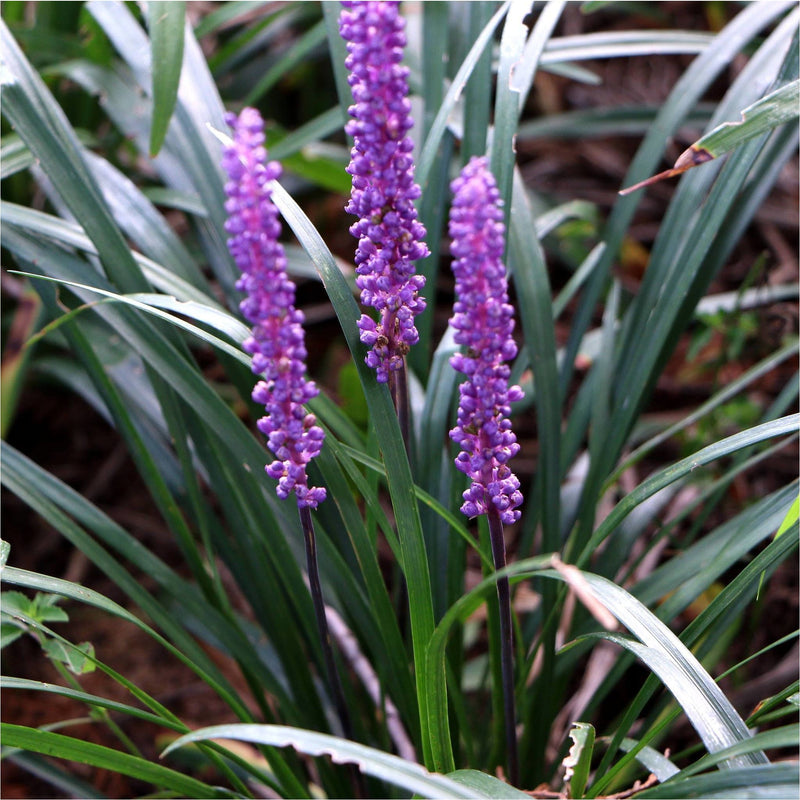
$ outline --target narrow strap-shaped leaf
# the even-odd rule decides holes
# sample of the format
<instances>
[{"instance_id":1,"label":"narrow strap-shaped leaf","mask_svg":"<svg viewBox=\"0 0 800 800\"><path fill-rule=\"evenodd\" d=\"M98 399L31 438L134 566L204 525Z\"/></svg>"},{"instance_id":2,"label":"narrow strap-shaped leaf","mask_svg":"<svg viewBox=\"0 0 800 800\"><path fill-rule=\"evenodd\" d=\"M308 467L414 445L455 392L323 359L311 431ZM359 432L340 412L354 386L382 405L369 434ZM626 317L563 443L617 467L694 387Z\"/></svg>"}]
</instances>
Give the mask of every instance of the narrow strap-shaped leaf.
<instances>
[{"instance_id":1,"label":"narrow strap-shaped leaf","mask_svg":"<svg viewBox=\"0 0 800 800\"><path fill-rule=\"evenodd\" d=\"M665 179L674 177L717 157L774 128L799 117L798 102L800 98L800 81L796 80L770 93L743 110L739 121L723 123L696 141L679 156L673 167L622 191L626 194Z\"/></svg>"},{"instance_id":2,"label":"narrow strap-shaped leaf","mask_svg":"<svg viewBox=\"0 0 800 800\"><path fill-rule=\"evenodd\" d=\"M510 87L513 91L518 93L518 114L523 110L544 50L549 42L552 42L551 35L566 5L566 0L549 0L542 10L534 28L525 44L521 59L514 65L510 77ZM586 33L581 38L585 40Z\"/></svg>"},{"instance_id":3,"label":"narrow strap-shaped leaf","mask_svg":"<svg viewBox=\"0 0 800 800\"><path fill-rule=\"evenodd\" d=\"M479 793L484 797L500 800L522 800L522 798L530 798L530 795L523 792L491 775L472 769L460 769L448 774L449 778Z\"/></svg>"},{"instance_id":4,"label":"narrow strap-shaped leaf","mask_svg":"<svg viewBox=\"0 0 800 800\"><path fill-rule=\"evenodd\" d=\"M800 725L795 723L788 725L756 733L750 738L724 749L705 756L693 764L681 770L680 777L687 777L719 764L725 760L743 755L756 749L766 750L770 749L796 747L797 743L800 738Z\"/></svg>"},{"instance_id":5,"label":"narrow strap-shaped leaf","mask_svg":"<svg viewBox=\"0 0 800 800\"><path fill-rule=\"evenodd\" d=\"M422 488L415 484L414 489L417 498L439 516L468 544L474 548L487 567L492 568L492 561L490 553L482 549L478 543L463 524L460 518ZM365 465L375 472L385 476L387 471L383 465L362 452L346 446L341 446L342 450L351 456L355 460Z\"/></svg>"},{"instance_id":6,"label":"narrow strap-shaped leaf","mask_svg":"<svg viewBox=\"0 0 800 800\"><path fill-rule=\"evenodd\" d=\"M55 694L73 699L86 704L125 714L132 717L143 720L181 732L187 730L184 725L124 703L68 687L23 678L0 676L0 687L7 690L36 691L46 693Z\"/></svg>"},{"instance_id":7,"label":"narrow strap-shaped leaf","mask_svg":"<svg viewBox=\"0 0 800 800\"><path fill-rule=\"evenodd\" d=\"M558 551L561 546L560 476L561 472L561 400L558 387L555 338L551 289L543 252L536 235L525 189L518 170L514 170L508 245L509 261L513 273L518 302L519 316L534 376L539 448L536 477L527 493L522 545L529 547L537 522L541 520L542 532L542 549L546 552ZM533 706L539 719L553 717L557 712L554 703L555 695L547 689L553 679L555 628L551 626L544 631L542 671L532 694ZM523 740L523 751L528 747L536 763L544 759L547 724L526 726L534 741L529 745ZM549 584L542 587L542 612L548 614L556 601L557 587Z\"/></svg>"},{"instance_id":8,"label":"narrow strap-shaped leaf","mask_svg":"<svg viewBox=\"0 0 800 800\"><path fill-rule=\"evenodd\" d=\"M38 239L48 239L74 247L88 254L98 255L97 247L87 236L80 226L52 215L7 202L3 200L0 204L0 212L4 226L12 226L24 231L34 233ZM163 266L137 253L134 258L151 285L184 301L193 300L221 308L214 298L206 294ZM106 288L111 288L110 283Z\"/></svg>"},{"instance_id":9,"label":"narrow strap-shaped leaf","mask_svg":"<svg viewBox=\"0 0 800 800\"><path fill-rule=\"evenodd\" d=\"M34 691L66 697L88 705L114 711L161 726L180 733L189 732L187 726L177 721L153 714L133 706L69 687L22 678L0 676L0 687L7 690ZM280 788L264 772L245 758L226 750L216 743L209 743L208 747L222 753L241 768L250 773L258 780L264 781L276 789ZM93 796L81 794L80 796Z\"/></svg>"},{"instance_id":10,"label":"narrow strap-shaped leaf","mask_svg":"<svg viewBox=\"0 0 800 800\"><path fill-rule=\"evenodd\" d=\"M721 750L732 742L739 742L750 737L747 727L710 677L704 672L705 679L700 679L699 674L690 669L694 666L702 670L698 662L692 665L685 659L689 651L685 650L682 661L673 660L660 646L646 645L621 635L610 633L601 633L596 635L630 650L652 670L674 695L699 734L709 752ZM748 751L733 755L724 766L731 767L768 763L762 750ZM607 594L598 592L603 603L607 603ZM590 584L596 589L594 582L590 580ZM655 634L658 643L659 635Z\"/></svg>"},{"instance_id":11,"label":"narrow strap-shaped leaf","mask_svg":"<svg viewBox=\"0 0 800 800\"><path fill-rule=\"evenodd\" d=\"M378 498L371 492L357 469L344 471L341 467L349 461L342 447L331 437L326 437L326 445L317 460L329 494L329 501L336 504L341 514L342 533L348 537L353 556L357 563L351 575L338 574L346 571L342 568L329 571L329 578L335 582L337 594L345 608L352 608L355 600L353 587L347 584L354 581L360 571L366 591L365 604L369 603L370 629L375 631L373 635L364 634L367 644L374 654L374 665L382 674L388 694L400 710L414 738L418 741L416 701L413 682L407 663L406 651L396 616L378 565L376 549L370 540L355 499L348 486L345 474L352 479L357 474L361 479L359 486L366 501L379 507ZM328 502L316 512L322 515ZM393 536L394 532L389 530L388 535Z\"/></svg>"},{"instance_id":12,"label":"narrow strap-shaped leaf","mask_svg":"<svg viewBox=\"0 0 800 800\"><path fill-rule=\"evenodd\" d=\"M356 322L360 315L351 292L321 236L295 202L279 184L273 184L273 200L318 269L329 298L334 307L355 362L386 467L387 477L403 558L403 566L407 583L422 737L426 764L431 762L431 753L435 751L441 736L441 731L430 730L426 707L424 654L433 629L433 612L431 586L425 547L406 450L387 388L377 383L373 371L364 364L365 347L358 338Z\"/></svg>"},{"instance_id":13,"label":"narrow strap-shaped leaf","mask_svg":"<svg viewBox=\"0 0 800 800\"><path fill-rule=\"evenodd\" d=\"M109 770L148 782L159 788L173 791L182 796L212 798L234 796L229 791L213 787L189 776L161 765L152 763L144 759L103 746L55 733L2 722L2 736L4 745L36 752Z\"/></svg>"},{"instance_id":14,"label":"narrow strap-shaped leaf","mask_svg":"<svg viewBox=\"0 0 800 800\"><path fill-rule=\"evenodd\" d=\"M636 798L663 798L688 797L717 798L721 800L738 796L780 799L796 796L800 773L797 764L785 763L774 764L742 767L684 779L677 777L659 786L639 792Z\"/></svg>"},{"instance_id":15,"label":"narrow strap-shaped leaf","mask_svg":"<svg viewBox=\"0 0 800 800\"><path fill-rule=\"evenodd\" d=\"M688 415L648 440L632 451L607 479L604 490L614 484L621 474L660 444L704 417L711 411L737 395L745 388L797 352L797 342L790 342L776 351L723 387L709 399Z\"/></svg>"},{"instance_id":16,"label":"narrow strap-shaped leaf","mask_svg":"<svg viewBox=\"0 0 800 800\"><path fill-rule=\"evenodd\" d=\"M64 793L67 797L80 798L87 800L96 798L104 800L107 796L66 769L62 769L57 764L38 754L17 749L7 751L4 757L16 764L26 772L44 781Z\"/></svg>"},{"instance_id":17,"label":"narrow strap-shaped leaf","mask_svg":"<svg viewBox=\"0 0 800 800\"><path fill-rule=\"evenodd\" d=\"M243 101L245 105L255 105L282 77L286 73L308 56L310 52L324 41L326 37L326 27L323 19L299 37L284 56L265 73L247 94Z\"/></svg>"},{"instance_id":18,"label":"narrow strap-shaped leaf","mask_svg":"<svg viewBox=\"0 0 800 800\"><path fill-rule=\"evenodd\" d=\"M494 111L494 129L489 157L491 172L495 177L503 206L508 242L511 209L513 174L516 163L514 148L514 138L519 117L519 92L511 86L512 72L521 59L529 31L524 21L531 10L530 3L525 0L512 0L504 24L500 42L499 62L497 68L497 92Z\"/></svg>"},{"instance_id":19,"label":"narrow strap-shaped leaf","mask_svg":"<svg viewBox=\"0 0 800 800\"><path fill-rule=\"evenodd\" d=\"M473 70L480 59L484 50L490 43L496 27L507 11L511 0L506 0L494 15L476 40L454 78L431 126L419 158L415 176L424 193L427 189L430 174L441 139L447 126L447 120Z\"/></svg>"},{"instance_id":20,"label":"narrow strap-shaped leaf","mask_svg":"<svg viewBox=\"0 0 800 800\"><path fill-rule=\"evenodd\" d=\"M719 619L728 609L740 610L754 593L761 574L772 571L797 548L797 541L786 541L782 543L774 541L754 558L722 591L681 634L681 640L690 649L708 632L713 630ZM590 796L594 797L606 791L616 777L633 758L626 755L612 767L608 767L617 747L658 685L658 681L652 675L627 709L604 757Z\"/></svg>"},{"instance_id":21,"label":"narrow strap-shaped leaf","mask_svg":"<svg viewBox=\"0 0 800 800\"><path fill-rule=\"evenodd\" d=\"M321 5L327 33L328 45L339 104L340 124L343 128L348 119L348 109L352 102L352 95L348 81L348 71L345 65L347 54L346 45L339 32L339 17L341 9L339 3L331 2L325 2Z\"/></svg>"},{"instance_id":22,"label":"narrow strap-shaped leaf","mask_svg":"<svg viewBox=\"0 0 800 800\"><path fill-rule=\"evenodd\" d=\"M407 365L423 384L427 383L434 315L432 311L436 303L437 278L441 261L441 246L443 221L447 206L448 174L452 148L452 138L445 129L437 147L430 171L432 179L417 202L419 219L426 231L425 241L430 253L416 264L416 272L425 278L428 313L420 315L415 322L418 334L418 341L408 354ZM423 106L422 120L416 120L413 132L419 154L422 143L428 135L443 99L448 57L452 57L452 50L448 51L450 3L426 3L421 6L422 25L421 38L421 83ZM437 584L434 578L434 593Z\"/></svg>"},{"instance_id":23,"label":"narrow strap-shaped leaf","mask_svg":"<svg viewBox=\"0 0 800 800\"><path fill-rule=\"evenodd\" d=\"M466 164L473 155L480 156L486 152L487 140L490 124L492 97L492 52L485 50L470 76L464 95L464 129L460 153L462 166ZM477 38L488 23L494 10L495 3L477 0L469 4L469 27L466 41L471 45Z\"/></svg>"},{"instance_id":24,"label":"narrow strap-shaped leaf","mask_svg":"<svg viewBox=\"0 0 800 800\"><path fill-rule=\"evenodd\" d=\"M448 701L444 665L448 637L455 624L464 620L486 601L487 597L494 594L497 581L504 577L511 579L515 577L530 576L549 567L553 561L550 554L520 561L490 575L451 606L434 631L426 655L427 680L424 688L429 692L428 709L432 718L439 717L434 723L446 736L441 745L439 770L451 772L455 769L448 721Z\"/></svg>"},{"instance_id":25,"label":"narrow strap-shaped leaf","mask_svg":"<svg viewBox=\"0 0 800 800\"><path fill-rule=\"evenodd\" d=\"M692 455L662 470L642 483L622 500L594 532L581 553L577 564L585 563L593 551L633 508L662 488L708 463L753 444L775 437L795 433L800 422L800 415L795 414L759 425L709 445Z\"/></svg>"},{"instance_id":26,"label":"narrow strap-shaped leaf","mask_svg":"<svg viewBox=\"0 0 800 800\"><path fill-rule=\"evenodd\" d=\"M376 749L328 735L291 727L264 725L234 725L213 726L195 731L175 741L165 750L165 754L192 741L200 741L211 738L227 738L285 747L290 745L299 752L311 755L329 755L336 763L355 763L362 772L384 780L425 797L450 798L482 798L486 796L446 777L428 772L422 767Z\"/></svg>"},{"instance_id":27,"label":"narrow strap-shaped leaf","mask_svg":"<svg viewBox=\"0 0 800 800\"><path fill-rule=\"evenodd\" d=\"M81 147L68 121L39 76L34 72L5 25L0 20L0 41L5 69L3 76L3 113L9 119L44 169L64 201L82 225L95 245L109 277L121 288L128 291L147 290L147 284L121 234L102 199L102 195L81 156Z\"/></svg>"},{"instance_id":28,"label":"narrow strap-shaped leaf","mask_svg":"<svg viewBox=\"0 0 800 800\"><path fill-rule=\"evenodd\" d=\"M74 652L84 661L91 662L93 666L99 669L144 705L156 713L138 717L180 732L185 732L189 729L173 714L153 697L107 665L97 659L93 649L88 650L82 645L77 645L46 626L40 621L19 610L4 611L4 614L24 624L27 629L34 632L47 643L57 643L63 652ZM225 772L239 790L245 788L239 778L228 769L215 754L211 754L212 761ZM96 705L87 700L90 695L77 691L70 695L73 699L88 701L90 705ZM53 579L48 579L43 576L38 576L44 585L56 583ZM41 686L49 686L58 693L59 688L45 683ZM22 682L30 684L22 688L34 688L30 685L36 682ZM77 586L77 593L79 596L83 587ZM61 723L57 723L47 729L58 727ZM102 602L105 598L94 593ZM104 708L102 699L97 705ZM123 710L121 704L117 710ZM62 586L68 582L61 581ZM17 571L18 575L25 571Z\"/></svg>"},{"instance_id":29,"label":"narrow strap-shaped leaf","mask_svg":"<svg viewBox=\"0 0 800 800\"><path fill-rule=\"evenodd\" d=\"M96 563L114 577L115 582L148 613L153 620L178 646L174 646L150 627L118 605L97 593L71 583L8 567L3 572L3 581L63 595L94 606L135 625L156 639L182 661L188 664L244 719L251 719L250 715L222 674L185 631L172 620L168 612L157 602L101 548L91 541L74 524L43 498L20 482L28 471L24 458L15 453L8 445L3 445L4 465L3 483L29 504ZM169 583L175 591L185 591L185 601L191 609L194 591L173 574ZM229 645L234 638L231 631L221 627L219 633L221 641L229 640L228 645L232 653L236 648ZM20 477L8 473L16 469L15 458L22 459ZM157 575L160 563L153 557L146 560ZM127 551L137 550L134 543Z\"/></svg>"},{"instance_id":30,"label":"narrow strap-shaped leaf","mask_svg":"<svg viewBox=\"0 0 800 800\"><path fill-rule=\"evenodd\" d=\"M713 43L714 34L700 31L670 30L612 31L585 32L577 35L556 37L549 40L541 60L542 65L581 60L603 59L616 57L649 56L654 54L679 53L700 53Z\"/></svg>"},{"instance_id":31,"label":"narrow strap-shaped leaf","mask_svg":"<svg viewBox=\"0 0 800 800\"><path fill-rule=\"evenodd\" d=\"M582 722L573 722L569 735L573 743L566 758L561 762L565 769L564 781L569 787L570 797L583 797L591 766L595 740L595 729L591 724Z\"/></svg>"},{"instance_id":32,"label":"narrow strap-shaped leaf","mask_svg":"<svg viewBox=\"0 0 800 800\"><path fill-rule=\"evenodd\" d=\"M219 143L209 129L225 130L224 108L207 63L191 30L185 29L183 71L185 79L181 82L172 120L159 157L153 162L171 188L193 188L201 199L207 216L198 220L198 230L211 265L232 306L240 297L234 286L239 273L227 249L224 231L225 219L223 179L220 161ZM87 7L133 72L140 92L149 93L151 80L150 41L125 3L105 0L102 2L87 2ZM141 120L137 117L142 99L137 96L136 107L117 102L112 94L107 101L109 112L120 129L134 134L141 150L147 148L147 132L141 129ZM136 94L136 87L126 86L127 90Z\"/></svg>"},{"instance_id":33,"label":"narrow strap-shaped leaf","mask_svg":"<svg viewBox=\"0 0 800 800\"><path fill-rule=\"evenodd\" d=\"M627 753L635 753L636 759L662 782L675 775L680 771L670 759L654 748L632 739L625 737L620 744L620 748Z\"/></svg>"},{"instance_id":34,"label":"narrow strap-shaped leaf","mask_svg":"<svg viewBox=\"0 0 800 800\"><path fill-rule=\"evenodd\" d=\"M601 634L631 650L648 664L675 696L701 737L710 753L747 739L751 735L746 725L735 709L692 653L668 627L634 597L612 582L598 575L582 572L580 581L585 581L597 600L641 641L636 642L614 634ZM762 764L768 762L763 752L758 751L732 758L729 765Z\"/></svg>"},{"instance_id":35,"label":"narrow strap-shaped leaf","mask_svg":"<svg viewBox=\"0 0 800 800\"><path fill-rule=\"evenodd\" d=\"M176 102L183 60L184 44L185 6L184 0L152 0L147 5L148 25L151 42L152 86L153 108L149 149L151 157L156 156L163 143Z\"/></svg>"},{"instance_id":36,"label":"narrow strap-shaped leaf","mask_svg":"<svg viewBox=\"0 0 800 800\"><path fill-rule=\"evenodd\" d=\"M543 550L558 551L560 538L560 455L561 403L558 389L555 336L550 284L543 252L536 235L524 185L517 170L514 177L512 208L509 236L509 258L518 299L519 315L535 380L537 416L540 442L538 475L536 493L528 498L528 503L540 505L530 517L542 519L544 535ZM525 522L526 531L532 530L533 520Z\"/></svg>"},{"instance_id":37,"label":"narrow strap-shaped leaf","mask_svg":"<svg viewBox=\"0 0 800 800\"><path fill-rule=\"evenodd\" d=\"M676 84L668 99L662 106L631 164L624 180L624 185L635 183L655 171L667 139L679 126L709 85L746 43L789 8L791 4L775 2L767 5L757 4L746 7L717 35L712 43L695 59ZM596 305L603 292L608 273L641 198L637 195L618 199L605 228L604 239L608 247L599 262L575 315L560 375L561 390L564 395L571 378L576 352L594 314Z\"/></svg>"}]
</instances>

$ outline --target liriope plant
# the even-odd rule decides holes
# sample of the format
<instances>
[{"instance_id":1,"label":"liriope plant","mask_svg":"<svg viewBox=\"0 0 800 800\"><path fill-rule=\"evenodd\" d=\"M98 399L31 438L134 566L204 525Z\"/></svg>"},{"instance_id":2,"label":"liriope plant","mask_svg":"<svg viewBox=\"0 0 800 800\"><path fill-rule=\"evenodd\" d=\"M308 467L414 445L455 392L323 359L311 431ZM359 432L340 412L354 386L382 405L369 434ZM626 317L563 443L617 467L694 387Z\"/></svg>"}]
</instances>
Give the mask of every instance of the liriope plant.
<instances>
[{"instance_id":1,"label":"liriope plant","mask_svg":"<svg viewBox=\"0 0 800 800\"><path fill-rule=\"evenodd\" d=\"M793 338L674 424L650 427L647 400L698 309L722 306L708 289L798 146L791 113L740 117L741 112L797 82L797 10L789 3L748 4L715 34L668 30L558 34L566 3L552 0L531 17L531 3L390 3L224 5L189 25L183 3L149 3L141 15L122 2L87 2L80 11L100 46L44 66L94 95L115 136L102 142L75 127L92 116L58 101L31 63L30 37L6 5L2 33L4 135L2 233L14 280L35 292L38 320L25 359L3 374L5 399L26 374L52 377L78 392L114 426L186 563L168 565L98 507L4 440L2 483L100 569L143 614L135 615L88 587L14 567L17 545L3 549L4 642L32 634L59 671L59 684L4 676L4 689L59 693L87 706L117 744L95 745L69 732L3 724L4 755L80 797L90 791L63 763L77 761L142 779L160 791L185 796L352 796L511 797L547 782L551 791L588 798L637 786L638 796L718 796L757 786L761 796L783 796L798 780L796 766L766 757L777 748L797 748L795 681L777 687L748 718L717 686L719 655L797 545L796 481L708 524L731 482L797 441L796 380L758 410L757 419L626 486L626 470L797 356ZM542 241L581 210L575 203L547 207L520 171L515 145L543 128L577 139L633 127L645 134L620 190L658 173L668 139L690 118L712 131L729 121L743 123L724 163L711 160L684 174L671 196L640 288L631 294L611 271L643 194L620 195L563 291L552 292ZM103 653L62 636L57 598L90 605L145 632L194 673L231 711L221 724L197 731L103 660ZM588 59L646 56L655 50L695 55L663 106L573 120L568 113L528 121L525 103L539 69L594 82ZM292 281L320 281L352 361L367 426L307 381L301 319ZM274 86L309 67L326 79L312 89L329 104L292 132L259 123L282 114ZM311 189L353 194L335 224L358 239L351 252L331 249L310 214ZM139 719L173 736L164 760L136 748L119 720ZM508 463L520 448L512 429L535 418L537 435L533 478L518 481ZM746 50L750 57L715 108L699 102L727 65ZM99 668L130 696L121 703L83 689L80 674ZM675 722L683 713L696 731L695 748L665 757ZM457 298L444 334L431 321L452 270ZM224 377L222 389L199 368L196 353L213 353ZM19 186L28 170L49 204L34 208ZM730 669L789 644L797 635L789 624L783 636ZM570 337L559 349L553 324L571 307ZM189 223L179 236L159 209L179 210ZM224 566L248 607L244 614L225 588ZM212 774L180 757L189 741ZM197 43L218 35L218 50L207 58ZM208 647L228 657L238 674L220 668ZM684 613L700 597L706 605L687 625ZM219 739L251 741L250 756ZM576 373L577 354L591 355L591 369ZM696 499L678 505L678 490L691 485ZM278 242L278 212L288 233Z\"/></svg>"}]
</instances>

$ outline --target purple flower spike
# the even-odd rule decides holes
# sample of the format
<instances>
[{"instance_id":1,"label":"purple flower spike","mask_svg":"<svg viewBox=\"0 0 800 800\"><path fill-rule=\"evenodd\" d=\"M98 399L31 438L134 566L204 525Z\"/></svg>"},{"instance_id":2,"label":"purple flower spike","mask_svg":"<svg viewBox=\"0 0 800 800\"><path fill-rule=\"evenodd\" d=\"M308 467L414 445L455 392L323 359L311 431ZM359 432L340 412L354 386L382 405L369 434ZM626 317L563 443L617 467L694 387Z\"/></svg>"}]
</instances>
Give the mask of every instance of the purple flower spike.
<instances>
[{"instance_id":1,"label":"purple flower spike","mask_svg":"<svg viewBox=\"0 0 800 800\"><path fill-rule=\"evenodd\" d=\"M225 119L234 131L234 143L225 149L222 162L229 179L225 187L229 250L243 274L235 286L248 294L240 305L241 312L253 324L251 337L243 343L243 349L252 355L252 371L264 378L256 384L252 396L254 401L264 404L267 414L256 425L266 435L268 446L277 459L266 467L267 475L278 480L277 493L283 500L295 491L298 507L314 508L327 496L324 488L308 487L306 464L320 452L324 438L324 431L316 425L316 418L304 410L303 405L320 393L314 383L306 379L303 313L294 307L295 287L287 275L284 250L278 239L281 229L277 209L271 199L271 182L279 177L281 169L277 162L268 162L264 145L263 122L257 109L245 108L239 116L228 114Z\"/></svg>"},{"instance_id":2,"label":"purple flower spike","mask_svg":"<svg viewBox=\"0 0 800 800\"><path fill-rule=\"evenodd\" d=\"M379 311L379 322L364 314L359 321L361 341L371 348L365 362L377 371L377 381L387 383L390 371L402 368L404 356L419 337L413 320L427 305L418 293L425 285L424 277L415 274L415 262L430 253L423 241L427 231L418 220L414 202L420 195L420 188L415 182L412 156L413 144L407 133L412 126L407 79L409 70L401 64L405 43L404 22L399 14L397 1L373 0L365 2L343 2L339 31L346 41L349 54L346 61L354 102L345 131L355 139L348 171L352 176L352 195L346 211L360 217L349 230L359 241L355 258L358 286L361 291L361 302Z\"/></svg>"},{"instance_id":3,"label":"purple flower spike","mask_svg":"<svg viewBox=\"0 0 800 800\"><path fill-rule=\"evenodd\" d=\"M519 449L509 418L510 403L522 399L523 393L519 386L508 387L510 369L506 362L516 356L517 348L512 336L514 324L513 309L508 302L507 277L503 262L504 234L503 216L497 186L484 158L474 157L451 186L454 197L449 220L456 298L450 323L455 330L455 342L466 347L466 351L452 356L450 365L468 377L461 385L457 425L450 433L451 439L460 445L461 451L455 461L457 467L474 481L463 497L462 512L469 517L487 513L490 502L496 508L503 523L510 524L519 519L521 512L516 510L522 501L518 480L507 464Z\"/></svg>"}]
</instances>

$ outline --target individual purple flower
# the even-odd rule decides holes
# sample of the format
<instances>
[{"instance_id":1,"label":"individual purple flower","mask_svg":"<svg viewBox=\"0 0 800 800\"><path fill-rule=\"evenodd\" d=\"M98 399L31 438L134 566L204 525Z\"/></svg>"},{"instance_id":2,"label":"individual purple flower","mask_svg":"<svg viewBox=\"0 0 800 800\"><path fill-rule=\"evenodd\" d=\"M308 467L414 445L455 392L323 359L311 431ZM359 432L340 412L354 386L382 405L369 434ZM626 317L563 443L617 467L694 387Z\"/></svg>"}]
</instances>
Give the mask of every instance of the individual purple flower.
<instances>
[{"instance_id":1,"label":"individual purple flower","mask_svg":"<svg viewBox=\"0 0 800 800\"><path fill-rule=\"evenodd\" d=\"M359 240L355 258L358 286L361 291L361 302L379 311L379 321L364 314L359 321L361 341L371 348L365 362L377 371L377 381L387 383L390 371L402 368L405 354L420 339L413 320L427 305L419 293L426 280L415 272L415 262L430 253L423 241L427 231L418 220L414 202L420 196L420 187L414 182L413 143L407 134L412 125L408 95L408 69L401 64L405 43L404 22L399 14L398 3L385 0L372 0L365 2L343 2L339 31L347 43L348 55L346 62L354 101L346 131L354 140L348 172L352 175L352 193L346 211L360 217L350 228L351 234Z\"/></svg>"},{"instance_id":2,"label":"individual purple flower","mask_svg":"<svg viewBox=\"0 0 800 800\"><path fill-rule=\"evenodd\" d=\"M519 449L509 418L510 404L523 398L520 386L507 386L511 368L505 363L516 356L517 347L512 336L514 324L513 309L508 302L508 284L503 260L504 238L503 214L497 186L484 157L473 157L450 186L454 196L449 221L456 299L450 323L455 330L455 342L467 348L451 358L451 366L468 377L461 385L457 424L449 436L462 448L455 461L457 468L473 479L470 488L464 492L461 510L468 518L487 513L491 504L498 510L502 522L510 524L519 519L522 499L518 480L507 464Z\"/></svg>"},{"instance_id":3,"label":"individual purple flower","mask_svg":"<svg viewBox=\"0 0 800 800\"><path fill-rule=\"evenodd\" d=\"M248 295L240 304L241 311L252 324L252 335L243 344L243 349L252 355L252 372L263 376L252 392L253 401L264 404L267 414L257 424L276 460L266 466L267 475L278 480L277 493L283 500L295 491L299 508L315 508L326 496L325 488L308 487L306 464L321 451L324 435L313 414L307 413L302 405L320 393L314 383L306 378L303 313L294 307L295 287L287 275L285 253L278 239L281 229L277 209L271 199L271 182L279 177L281 169L277 162L268 162L264 145L263 122L257 109L244 108L239 116L228 114L225 119L234 131L233 143L224 150L222 164L229 178L225 186L229 251L243 273L235 286Z\"/></svg>"}]
</instances>

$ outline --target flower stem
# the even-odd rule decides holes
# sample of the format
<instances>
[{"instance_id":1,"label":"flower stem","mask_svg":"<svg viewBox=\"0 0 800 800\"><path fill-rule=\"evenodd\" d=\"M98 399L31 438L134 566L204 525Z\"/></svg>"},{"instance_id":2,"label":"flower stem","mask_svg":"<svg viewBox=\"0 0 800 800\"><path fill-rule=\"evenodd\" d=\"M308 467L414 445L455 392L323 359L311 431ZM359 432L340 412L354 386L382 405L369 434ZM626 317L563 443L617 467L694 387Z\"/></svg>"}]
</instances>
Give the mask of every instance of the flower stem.
<instances>
[{"instance_id":1,"label":"flower stem","mask_svg":"<svg viewBox=\"0 0 800 800\"><path fill-rule=\"evenodd\" d=\"M410 458L411 451L409 401L408 394L407 368L404 356L400 369L389 371L389 385L391 397L396 411L403 440Z\"/></svg>"},{"instance_id":2,"label":"flower stem","mask_svg":"<svg viewBox=\"0 0 800 800\"><path fill-rule=\"evenodd\" d=\"M304 534L307 565L310 587L327 675L327 681L342 727L345 738L354 741L353 729L340 678L335 662L330 633L327 621L319 574L315 533L310 508L305 505L298 508ZM366 797L361 774L355 767L351 772L356 798Z\"/></svg>"},{"instance_id":3,"label":"flower stem","mask_svg":"<svg viewBox=\"0 0 800 800\"><path fill-rule=\"evenodd\" d=\"M515 690L513 667L513 639L510 598L510 590L508 578L502 578L497 583L497 591L499 607L501 646L501 670L503 687L505 732L509 782L516 786L519 781L518 748L516 729ZM500 570L506 566L506 555L502 521L498 510L490 503L487 514L495 570Z\"/></svg>"}]
</instances>

